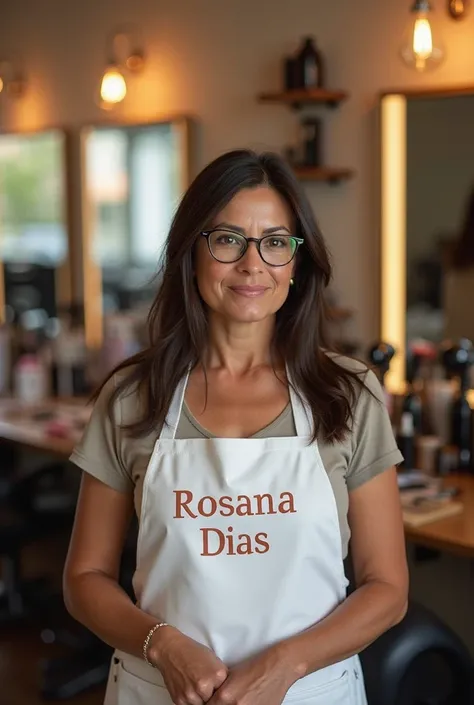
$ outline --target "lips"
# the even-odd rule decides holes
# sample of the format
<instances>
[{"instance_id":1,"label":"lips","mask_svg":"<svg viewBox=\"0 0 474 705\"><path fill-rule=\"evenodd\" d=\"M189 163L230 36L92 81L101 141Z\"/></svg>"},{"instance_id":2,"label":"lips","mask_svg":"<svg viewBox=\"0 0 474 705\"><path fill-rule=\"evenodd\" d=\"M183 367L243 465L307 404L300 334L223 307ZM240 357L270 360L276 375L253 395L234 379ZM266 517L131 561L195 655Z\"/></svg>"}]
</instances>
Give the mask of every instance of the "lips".
<instances>
[{"instance_id":1,"label":"lips","mask_svg":"<svg viewBox=\"0 0 474 705\"><path fill-rule=\"evenodd\" d=\"M268 287L262 286L250 286L240 285L238 286L233 286L229 288L234 292L239 295L249 297L256 297L264 294Z\"/></svg>"}]
</instances>

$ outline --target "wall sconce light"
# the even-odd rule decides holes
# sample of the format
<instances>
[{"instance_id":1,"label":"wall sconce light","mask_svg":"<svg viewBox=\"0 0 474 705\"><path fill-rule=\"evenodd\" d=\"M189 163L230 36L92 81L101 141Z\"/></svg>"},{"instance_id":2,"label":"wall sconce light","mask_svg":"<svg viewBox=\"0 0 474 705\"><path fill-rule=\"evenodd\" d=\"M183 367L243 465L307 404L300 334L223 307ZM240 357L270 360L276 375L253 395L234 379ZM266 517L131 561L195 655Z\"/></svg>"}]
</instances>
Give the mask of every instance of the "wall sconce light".
<instances>
[{"instance_id":1,"label":"wall sconce light","mask_svg":"<svg viewBox=\"0 0 474 705\"><path fill-rule=\"evenodd\" d=\"M448 12L450 16L454 19L459 20L465 18L470 8L470 0L448 0Z\"/></svg>"},{"instance_id":2,"label":"wall sconce light","mask_svg":"<svg viewBox=\"0 0 474 705\"><path fill-rule=\"evenodd\" d=\"M18 98L22 96L26 89L26 78L17 70L16 70L10 61L0 61L0 94L5 94L14 98Z\"/></svg>"},{"instance_id":3,"label":"wall sconce light","mask_svg":"<svg viewBox=\"0 0 474 705\"><path fill-rule=\"evenodd\" d=\"M111 110L124 100L127 94L127 88L126 73L137 74L143 70L145 62L145 56L133 31L126 30L116 32L111 38L108 55L108 63L101 79L99 91L99 106L104 110Z\"/></svg>"},{"instance_id":4,"label":"wall sconce light","mask_svg":"<svg viewBox=\"0 0 474 705\"><path fill-rule=\"evenodd\" d=\"M432 3L428 0L415 0L411 8L412 16L404 36L400 52L402 59L409 67L421 72L436 68L443 61L445 54L443 46L438 36L436 25L436 18L433 18L433 10Z\"/></svg>"}]
</instances>

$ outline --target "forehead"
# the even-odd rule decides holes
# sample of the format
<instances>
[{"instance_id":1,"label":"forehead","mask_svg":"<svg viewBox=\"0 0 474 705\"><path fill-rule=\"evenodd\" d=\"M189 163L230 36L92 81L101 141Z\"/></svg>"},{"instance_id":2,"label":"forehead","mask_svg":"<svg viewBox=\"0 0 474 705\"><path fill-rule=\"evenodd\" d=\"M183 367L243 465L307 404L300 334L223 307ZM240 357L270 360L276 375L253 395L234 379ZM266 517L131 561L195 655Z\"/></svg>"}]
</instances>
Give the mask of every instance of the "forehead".
<instances>
[{"instance_id":1,"label":"forehead","mask_svg":"<svg viewBox=\"0 0 474 705\"><path fill-rule=\"evenodd\" d=\"M225 207L219 212L214 220L213 225L223 223L232 224L246 229L256 225L262 228L267 228L280 226L291 229L293 221L292 212L285 200L277 191L268 187L259 187L251 189L243 189L237 193Z\"/></svg>"}]
</instances>

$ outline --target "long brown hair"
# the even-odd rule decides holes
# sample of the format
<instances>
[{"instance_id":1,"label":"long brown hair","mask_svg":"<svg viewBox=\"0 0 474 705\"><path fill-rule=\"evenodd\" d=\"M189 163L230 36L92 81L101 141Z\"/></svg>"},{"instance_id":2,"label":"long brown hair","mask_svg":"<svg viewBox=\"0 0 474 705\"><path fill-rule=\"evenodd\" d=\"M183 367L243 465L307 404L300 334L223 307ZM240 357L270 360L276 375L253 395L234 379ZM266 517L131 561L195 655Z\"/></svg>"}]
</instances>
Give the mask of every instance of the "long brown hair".
<instances>
[{"instance_id":1,"label":"long brown hair","mask_svg":"<svg viewBox=\"0 0 474 705\"><path fill-rule=\"evenodd\" d=\"M149 346L117 367L107 379L124 369L109 400L109 412L119 395L133 390L141 394L143 413L125 429L132 436L141 437L160 428L165 421L175 388L187 370L201 362L208 339L208 323L205 305L199 294L193 275L193 252L198 237L232 198L241 190L265 185L276 190L286 201L294 216L298 236L305 239L296 261L294 283L284 304L277 313L272 353L286 361L295 390L306 399L312 411L314 426L314 439L319 433L328 441L340 440L350 428L357 387L365 386L360 374L338 364L337 359L327 354L330 346L326 334L327 313L324 292L331 279L331 267L327 248L317 225L309 202L293 172L281 157L272 153L258 154L249 150L235 150L222 155L207 166L195 179L184 196L174 217L164 251L161 269L161 283L148 317Z\"/></svg>"}]
</instances>

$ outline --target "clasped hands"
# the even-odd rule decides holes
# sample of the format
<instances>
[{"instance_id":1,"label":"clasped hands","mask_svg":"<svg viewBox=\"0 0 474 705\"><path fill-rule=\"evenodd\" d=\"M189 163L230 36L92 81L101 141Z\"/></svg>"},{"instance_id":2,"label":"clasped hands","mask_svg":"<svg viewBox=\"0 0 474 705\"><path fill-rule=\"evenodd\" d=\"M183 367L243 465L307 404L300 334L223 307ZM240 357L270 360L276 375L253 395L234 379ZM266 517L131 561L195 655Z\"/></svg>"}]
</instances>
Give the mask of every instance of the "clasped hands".
<instances>
[{"instance_id":1,"label":"clasped hands","mask_svg":"<svg viewBox=\"0 0 474 705\"><path fill-rule=\"evenodd\" d=\"M209 649L171 627L165 627L155 642L151 644L149 652L150 659L160 671L174 705L263 705L281 705L289 688L301 676L285 656L282 650L277 646L266 650L260 654L230 669Z\"/></svg>"}]
</instances>

